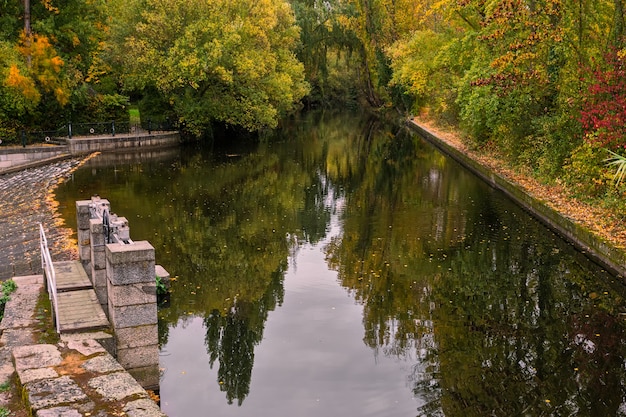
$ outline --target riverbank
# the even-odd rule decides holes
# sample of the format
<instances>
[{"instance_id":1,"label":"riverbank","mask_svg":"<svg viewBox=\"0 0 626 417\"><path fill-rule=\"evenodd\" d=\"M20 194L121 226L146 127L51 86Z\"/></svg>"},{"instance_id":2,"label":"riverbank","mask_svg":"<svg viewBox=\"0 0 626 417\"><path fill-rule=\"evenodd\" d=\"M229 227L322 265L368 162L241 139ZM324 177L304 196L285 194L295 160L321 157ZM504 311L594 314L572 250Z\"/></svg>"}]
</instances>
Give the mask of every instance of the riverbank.
<instances>
[{"instance_id":1,"label":"riverbank","mask_svg":"<svg viewBox=\"0 0 626 417\"><path fill-rule=\"evenodd\" d=\"M501 160L475 149L469 147L458 132L445 129L429 120L415 118L409 121L412 127L432 141L439 142L444 151L450 154L485 180L503 191L553 229L570 241L596 261L616 274L626 277L626 227L617 219L615 214L607 210L581 202L569 196L564 186L557 184L543 184L529 174L511 169Z\"/></svg>"}]
</instances>

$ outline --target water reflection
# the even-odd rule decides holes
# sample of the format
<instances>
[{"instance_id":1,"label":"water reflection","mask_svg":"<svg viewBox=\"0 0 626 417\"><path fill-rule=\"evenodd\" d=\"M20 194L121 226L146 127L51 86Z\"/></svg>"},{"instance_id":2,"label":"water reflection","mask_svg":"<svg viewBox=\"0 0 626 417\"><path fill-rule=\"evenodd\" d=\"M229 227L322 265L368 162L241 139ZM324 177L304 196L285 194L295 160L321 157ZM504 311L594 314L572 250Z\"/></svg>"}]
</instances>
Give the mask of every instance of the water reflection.
<instances>
[{"instance_id":1,"label":"water reflection","mask_svg":"<svg viewBox=\"0 0 626 417\"><path fill-rule=\"evenodd\" d=\"M222 149L180 149L178 154L134 163L115 162L107 167L87 165L56 193L71 224L73 201L98 192L130 220L132 239L148 239L157 250L157 261L178 276L169 307L160 311L160 341L164 351L165 373L161 393L171 415L194 415L204 407L219 415L447 415L625 415L623 324L618 314L624 311L624 287L508 201L406 130L350 115L310 114L257 146ZM205 354L186 354L196 340L201 331Z\"/></svg>"}]
</instances>

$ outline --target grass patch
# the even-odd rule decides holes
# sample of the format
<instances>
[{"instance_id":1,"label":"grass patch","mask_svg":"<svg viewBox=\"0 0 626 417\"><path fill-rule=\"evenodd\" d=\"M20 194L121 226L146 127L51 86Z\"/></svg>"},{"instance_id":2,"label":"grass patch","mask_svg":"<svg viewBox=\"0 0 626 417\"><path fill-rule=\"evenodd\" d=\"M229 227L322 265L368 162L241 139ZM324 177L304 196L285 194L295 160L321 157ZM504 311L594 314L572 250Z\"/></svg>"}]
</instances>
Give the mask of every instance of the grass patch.
<instances>
[{"instance_id":1,"label":"grass patch","mask_svg":"<svg viewBox=\"0 0 626 417\"><path fill-rule=\"evenodd\" d=\"M35 310L35 316L37 320L37 324L38 342L45 344L54 344L58 342L59 338L54 325L52 314L52 305L46 292L42 291L39 296Z\"/></svg>"},{"instance_id":2,"label":"grass patch","mask_svg":"<svg viewBox=\"0 0 626 417\"><path fill-rule=\"evenodd\" d=\"M140 112L138 108L131 108L128 110L129 114L130 123L133 124L139 124L140 122Z\"/></svg>"},{"instance_id":3,"label":"grass patch","mask_svg":"<svg viewBox=\"0 0 626 417\"><path fill-rule=\"evenodd\" d=\"M10 294L14 292L17 288L17 284L12 280L8 280L3 282L0 288L0 322L3 317L6 304L10 299Z\"/></svg>"}]
</instances>

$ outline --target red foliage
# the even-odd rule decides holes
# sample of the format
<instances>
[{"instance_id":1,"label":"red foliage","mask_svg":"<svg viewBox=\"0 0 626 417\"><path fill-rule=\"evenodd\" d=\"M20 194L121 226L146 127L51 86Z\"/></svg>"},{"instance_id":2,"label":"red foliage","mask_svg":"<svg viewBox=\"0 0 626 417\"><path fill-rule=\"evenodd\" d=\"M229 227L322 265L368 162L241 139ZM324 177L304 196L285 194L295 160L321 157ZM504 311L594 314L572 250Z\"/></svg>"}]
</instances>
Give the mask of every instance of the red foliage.
<instances>
[{"instance_id":1,"label":"red foliage","mask_svg":"<svg viewBox=\"0 0 626 417\"><path fill-rule=\"evenodd\" d=\"M580 120L588 140L598 145L612 149L626 148L626 64L623 53L614 49L606 55L604 65L595 69L592 74L592 82L588 88Z\"/></svg>"}]
</instances>

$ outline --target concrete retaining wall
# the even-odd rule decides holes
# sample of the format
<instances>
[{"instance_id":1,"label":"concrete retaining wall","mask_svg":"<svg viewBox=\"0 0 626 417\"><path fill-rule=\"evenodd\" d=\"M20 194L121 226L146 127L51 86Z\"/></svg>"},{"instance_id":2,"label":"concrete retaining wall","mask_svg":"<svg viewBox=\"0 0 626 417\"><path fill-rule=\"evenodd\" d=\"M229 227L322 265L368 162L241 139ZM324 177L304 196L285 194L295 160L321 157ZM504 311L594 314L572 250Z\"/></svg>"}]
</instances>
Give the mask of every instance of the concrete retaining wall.
<instances>
[{"instance_id":1,"label":"concrete retaining wall","mask_svg":"<svg viewBox=\"0 0 626 417\"><path fill-rule=\"evenodd\" d=\"M550 207L544 202L529 195L518 186L508 181L499 175L470 158L438 137L427 129L409 120L408 125L423 137L495 188L501 191L553 230L569 241L590 258L608 270L618 275L626 276L626 252L612 245L582 226L575 223Z\"/></svg>"},{"instance_id":2,"label":"concrete retaining wall","mask_svg":"<svg viewBox=\"0 0 626 417\"><path fill-rule=\"evenodd\" d=\"M175 146L180 143L180 136L178 132L166 132L158 133L157 132L150 134L143 134L139 135L133 134L121 134L111 137L84 137L67 139L69 150L72 155L84 154L99 151L106 151L122 149L146 147L158 147Z\"/></svg>"},{"instance_id":3,"label":"concrete retaining wall","mask_svg":"<svg viewBox=\"0 0 626 417\"><path fill-rule=\"evenodd\" d=\"M5 172L17 167L23 168L28 166L29 164L44 160L50 160L51 158L64 157L69 155L69 146L52 146L25 147L27 148L21 147L0 148L0 172Z\"/></svg>"}]
</instances>

